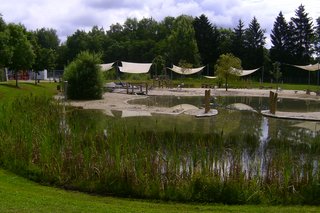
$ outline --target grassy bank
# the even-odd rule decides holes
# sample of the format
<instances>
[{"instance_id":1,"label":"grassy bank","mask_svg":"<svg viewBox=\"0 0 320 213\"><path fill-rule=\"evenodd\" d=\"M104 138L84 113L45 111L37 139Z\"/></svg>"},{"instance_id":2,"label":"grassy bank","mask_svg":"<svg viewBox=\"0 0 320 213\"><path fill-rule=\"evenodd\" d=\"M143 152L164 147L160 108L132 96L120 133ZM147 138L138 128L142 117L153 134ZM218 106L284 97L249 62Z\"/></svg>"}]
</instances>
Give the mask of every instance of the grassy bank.
<instances>
[{"instance_id":1,"label":"grassy bank","mask_svg":"<svg viewBox=\"0 0 320 213\"><path fill-rule=\"evenodd\" d=\"M213 132L209 134L196 134L188 132L166 131L161 132L143 131L139 123L134 126L128 126L127 122L122 120L106 119L98 111L96 117L89 113L78 113L81 111L66 109L68 113L64 113L62 106L52 100L49 96L55 93L56 85L48 83L44 85L22 84L20 89L5 85L4 88L8 89L1 99L0 116L0 166L23 176L41 183L105 195L114 195L128 197L169 200L183 202L205 202L236 204L319 204L320 191L319 184L319 136L307 144L300 141L279 139L270 141L263 151L263 158L256 154L260 152L257 136L250 134L230 135L220 132ZM245 166L242 160L243 156L250 158L250 163ZM260 164L266 164L262 171ZM0 86L0 92L4 91Z\"/></svg>"},{"instance_id":2,"label":"grassy bank","mask_svg":"<svg viewBox=\"0 0 320 213\"><path fill-rule=\"evenodd\" d=\"M146 130L137 123L129 126L126 120L119 120L112 118L104 119L102 113L97 111L95 115L86 111L71 110L65 114L63 107L48 97L29 95L3 105L0 109L0 165L20 175L36 181L66 188L105 195L109 194L126 197L157 199L184 202L205 202L231 204L320 204L319 169L319 137L315 137L309 142L286 139L271 139L261 151L258 136L252 133L240 133L228 135L222 132L214 131L206 134L186 132L179 132L175 130L161 132ZM244 157L249 160L243 162Z\"/></svg>"},{"instance_id":3,"label":"grassy bank","mask_svg":"<svg viewBox=\"0 0 320 213\"><path fill-rule=\"evenodd\" d=\"M96 196L84 194L83 193L67 191L50 187L42 186L0 169L0 212L18 212L22 213L27 212L66 212L64 213L72 212L130 212L160 212L191 212L243 212L251 213L268 212L288 212L292 213L309 212L319 212L319 207L305 206L234 206L199 204L191 204L167 203L147 201Z\"/></svg>"}]
</instances>

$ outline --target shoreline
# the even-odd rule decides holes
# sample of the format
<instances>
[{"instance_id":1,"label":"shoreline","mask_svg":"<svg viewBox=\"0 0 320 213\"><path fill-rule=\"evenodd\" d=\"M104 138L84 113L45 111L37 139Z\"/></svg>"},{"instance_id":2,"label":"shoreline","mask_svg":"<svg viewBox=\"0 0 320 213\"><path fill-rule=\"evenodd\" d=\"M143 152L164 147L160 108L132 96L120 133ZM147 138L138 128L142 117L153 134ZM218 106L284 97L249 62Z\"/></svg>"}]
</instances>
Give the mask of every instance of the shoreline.
<instances>
[{"instance_id":1,"label":"shoreline","mask_svg":"<svg viewBox=\"0 0 320 213\"><path fill-rule=\"evenodd\" d=\"M103 110L105 114L113 116L111 110L120 111L125 111L128 116L151 116L151 114L164 114L177 115L182 113L194 115L201 113L204 109L195 109L189 105L183 104L171 108L151 106L141 105L133 105L128 103L128 101L136 99L146 98L149 96L204 96L206 88L197 88L167 89L157 88L148 91L148 95L138 95L126 94L126 90L120 89L115 89L114 92L107 92L103 94L103 98L101 100L79 101L67 101L71 106L80 107L84 109L98 109ZM228 92L223 89L211 89L211 96L240 96L263 97L269 97L270 90L271 91L275 92L275 90L261 89L228 89ZM318 96L314 93L306 94L306 91L280 90L282 91L278 91L278 98L285 98L320 101L320 96ZM285 115L285 118L290 119L290 115L294 119L306 117L304 114L308 113L291 113L281 112L271 116L274 117L281 118ZM311 115L311 120L320 121L320 108L318 112L311 113L308 119L309 119ZM264 113L263 116L268 116L268 113Z\"/></svg>"}]
</instances>

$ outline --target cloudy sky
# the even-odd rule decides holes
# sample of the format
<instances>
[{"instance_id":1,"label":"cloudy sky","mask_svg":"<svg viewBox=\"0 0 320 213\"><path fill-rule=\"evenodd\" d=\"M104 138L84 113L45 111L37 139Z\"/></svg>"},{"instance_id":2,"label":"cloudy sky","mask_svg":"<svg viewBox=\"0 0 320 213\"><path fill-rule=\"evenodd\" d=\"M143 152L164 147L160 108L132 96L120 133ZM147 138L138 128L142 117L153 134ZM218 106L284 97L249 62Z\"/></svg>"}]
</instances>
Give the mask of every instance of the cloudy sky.
<instances>
[{"instance_id":1,"label":"cloudy sky","mask_svg":"<svg viewBox=\"0 0 320 213\"><path fill-rule=\"evenodd\" d=\"M301 4L305 6L306 11L315 23L316 18L320 17L320 4L319 0L139 0L40 0L0 0L0 12L7 23L11 22L24 24L29 30L33 30L44 27L56 29L61 41L65 41L67 36L71 35L78 29L89 31L95 25L108 30L111 24L119 23L122 24L128 18L132 18L136 17L137 19L153 17L155 20L160 21L167 16L178 16L182 14L191 15L195 17L205 14L213 24L219 27L227 27L234 28L237 24L240 17L244 22L246 27L255 15L263 30L265 28L268 36L272 28L276 17L282 11L287 20L295 15L295 11ZM267 41L268 47L271 41Z\"/></svg>"}]
</instances>

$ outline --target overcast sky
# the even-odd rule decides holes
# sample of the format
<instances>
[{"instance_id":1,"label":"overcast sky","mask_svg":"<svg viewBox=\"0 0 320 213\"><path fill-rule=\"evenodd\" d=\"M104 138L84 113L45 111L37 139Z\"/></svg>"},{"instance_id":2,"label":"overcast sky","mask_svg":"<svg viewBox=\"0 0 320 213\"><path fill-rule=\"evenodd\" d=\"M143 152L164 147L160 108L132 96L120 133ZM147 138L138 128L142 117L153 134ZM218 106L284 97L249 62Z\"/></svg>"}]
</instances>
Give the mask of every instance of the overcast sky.
<instances>
[{"instance_id":1,"label":"overcast sky","mask_svg":"<svg viewBox=\"0 0 320 213\"><path fill-rule=\"evenodd\" d=\"M153 18L158 21L162 21L165 16L178 16L182 14L191 15L194 17L204 14L209 18L210 22L219 27L227 27L234 28L238 24L238 20L241 18L247 27L252 18L255 16L263 29L265 29L268 37L267 46L270 47L269 35L276 17L282 11L287 21L295 15L295 11L301 4L305 6L306 11L315 23L317 18L320 17L320 0L139 0L41 0L0 0L0 12L7 23L13 22L25 25L27 29L32 30L38 29L43 27L56 29L59 37L61 41L65 41L67 37L73 34L78 29L89 31L95 25L102 27L106 30L109 30L110 25L117 23L123 24L127 18Z\"/></svg>"}]
</instances>

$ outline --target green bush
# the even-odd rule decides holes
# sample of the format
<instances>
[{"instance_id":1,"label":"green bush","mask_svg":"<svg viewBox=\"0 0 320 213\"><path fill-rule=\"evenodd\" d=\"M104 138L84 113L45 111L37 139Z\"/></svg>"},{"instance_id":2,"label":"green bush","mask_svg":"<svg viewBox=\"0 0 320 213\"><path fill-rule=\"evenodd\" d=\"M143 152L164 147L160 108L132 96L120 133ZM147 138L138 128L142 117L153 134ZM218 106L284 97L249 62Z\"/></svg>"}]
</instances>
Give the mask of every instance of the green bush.
<instances>
[{"instance_id":1,"label":"green bush","mask_svg":"<svg viewBox=\"0 0 320 213\"><path fill-rule=\"evenodd\" d=\"M103 89L103 79L101 69L99 66L100 62L100 55L94 54L87 52L82 52L78 54L75 60L68 65L66 69L63 77L65 81L68 81L67 94L68 98L73 99L83 99L87 100L94 99L99 99L102 97Z\"/></svg>"}]
</instances>

